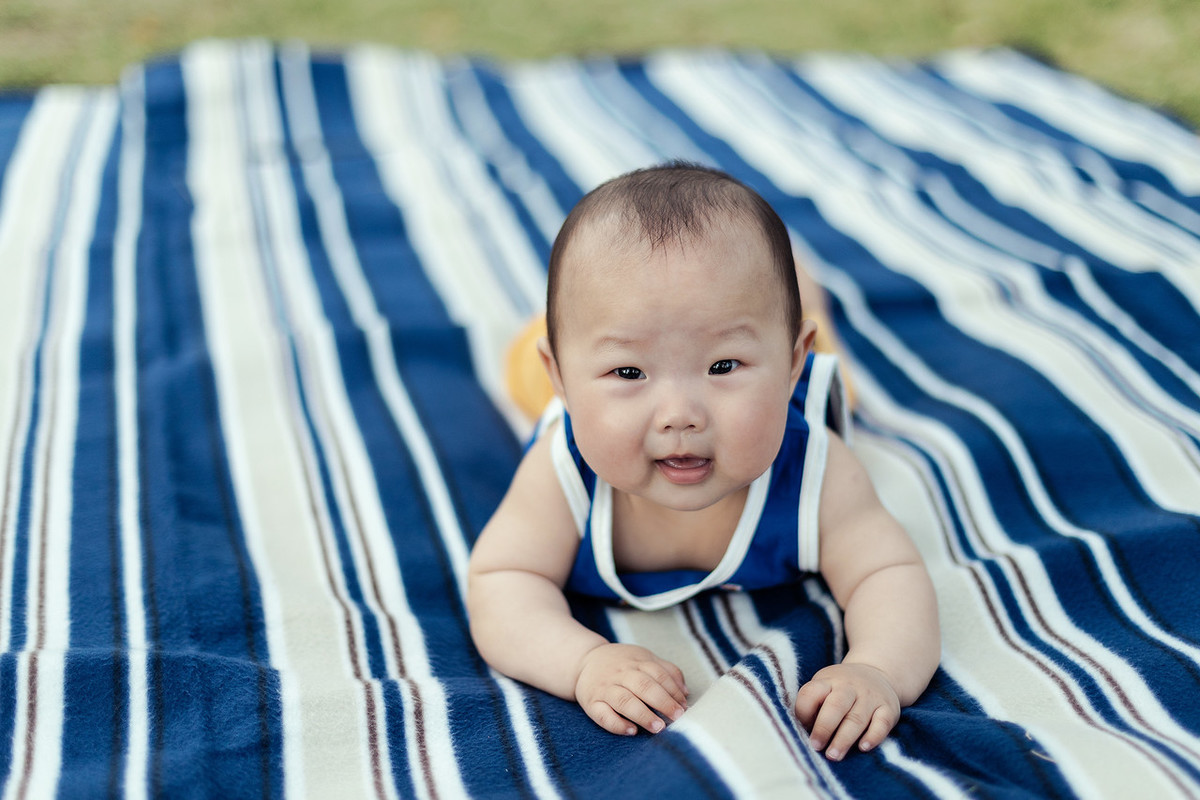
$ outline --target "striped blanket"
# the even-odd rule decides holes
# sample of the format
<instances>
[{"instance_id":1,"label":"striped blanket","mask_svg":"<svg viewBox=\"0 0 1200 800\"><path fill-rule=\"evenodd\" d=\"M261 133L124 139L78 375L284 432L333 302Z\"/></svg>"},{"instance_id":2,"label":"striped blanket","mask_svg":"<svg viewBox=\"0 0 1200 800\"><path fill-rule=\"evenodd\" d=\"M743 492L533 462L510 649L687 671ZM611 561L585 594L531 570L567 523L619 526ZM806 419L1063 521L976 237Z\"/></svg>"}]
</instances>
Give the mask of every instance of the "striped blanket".
<instances>
[{"instance_id":1,"label":"striped blanket","mask_svg":"<svg viewBox=\"0 0 1200 800\"><path fill-rule=\"evenodd\" d=\"M604 58L501 64L366 47L319 56L298 45L216 41L128 70L118 87L56 87L0 99L0 756L5 797L719 797L1188 797L1200 789L1200 143L1178 123L1008 50L954 53L918 65L830 55L789 60L752 53L666 51L627 61ZM577 707L491 673L471 646L462 598L469 547L505 489L528 429L504 396L498 370L507 338L543 303L544 264L559 221L585 190L616 173L676 156L717 165L756 186L788 223L807 268L827 287L858 395L854 443L885 501L920 544L939 592L944 632L943 668L882 749L832 765L813 753L788 710L798 684L844 649L839 613L819 579L758 593L718 593L657 614L576 603L576 615L609 636L646 644L684 668L693 706L666 734L625 739L601 732Z\"/></svg>"}]
</instances>

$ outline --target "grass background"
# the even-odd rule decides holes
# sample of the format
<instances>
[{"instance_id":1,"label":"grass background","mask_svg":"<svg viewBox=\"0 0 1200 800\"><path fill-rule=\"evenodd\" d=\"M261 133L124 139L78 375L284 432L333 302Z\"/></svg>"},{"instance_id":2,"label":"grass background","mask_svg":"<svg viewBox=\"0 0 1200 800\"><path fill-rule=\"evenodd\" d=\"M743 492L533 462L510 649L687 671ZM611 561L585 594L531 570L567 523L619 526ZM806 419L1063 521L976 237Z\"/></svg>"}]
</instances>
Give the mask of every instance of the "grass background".
<instances>
[{"instance_id":1,"label":"grass background","mask_svg":"<svg viewBox=\"0 0 1200 800\"><path fill-rule=\"evenodd\" d=\"M1200 0L290 0L0 0L0 88L27 88L49 83L114 83L125 65L177 50L196 38L262 36L274 39L302 38L318 49L368 41L429 50L436 53L466 53L505 59L542 58L560 54L614 53L633 54L667 46L755 48L787 55L813 51L852 51L915 59L953 48L1005 45L1019 48L1180 117L1193 129L1200 127Z\"/></svg>"}]
</instances>

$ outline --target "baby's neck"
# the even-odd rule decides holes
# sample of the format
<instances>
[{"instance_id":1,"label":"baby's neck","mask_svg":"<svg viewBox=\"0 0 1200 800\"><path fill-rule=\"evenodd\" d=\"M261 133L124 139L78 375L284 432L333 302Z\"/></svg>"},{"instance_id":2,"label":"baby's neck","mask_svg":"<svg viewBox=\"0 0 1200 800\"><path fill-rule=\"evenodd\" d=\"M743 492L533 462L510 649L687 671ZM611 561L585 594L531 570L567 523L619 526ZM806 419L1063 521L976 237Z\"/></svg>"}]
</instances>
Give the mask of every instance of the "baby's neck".
<instances>
[{"instance_id":1,"label":"baby's neck","mask_svg":"<svg viewBox=\"0 0 1200 800\"><path fill-rule=\"evenodd\" d=\"M714 505L695 511L677 511L613 489L613 547L617 567L619 572L645 572L681 569L693 569L708 572L715 568L724 555L743 512L748 489L744 488L724 498Z\"/></svg>"}]
</instances>

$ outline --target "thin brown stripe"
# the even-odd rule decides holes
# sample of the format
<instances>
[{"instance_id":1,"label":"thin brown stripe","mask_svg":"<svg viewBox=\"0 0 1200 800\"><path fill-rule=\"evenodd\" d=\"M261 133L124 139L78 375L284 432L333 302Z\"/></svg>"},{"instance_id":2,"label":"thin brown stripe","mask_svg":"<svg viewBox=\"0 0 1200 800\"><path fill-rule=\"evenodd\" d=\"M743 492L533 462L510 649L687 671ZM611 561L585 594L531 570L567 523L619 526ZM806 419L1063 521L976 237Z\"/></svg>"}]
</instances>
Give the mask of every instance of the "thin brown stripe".
<instances>
[{"instance_id":1,"label":"thin brown stripe","mask_svg":"<svg viewBox=\"0 0 1200 800\"><path fill-rule=\"evenodd\" d=\"M361 682L367 699L368 733L373 782L380 798L385 798L378 729L378 714L370 685L358 658L363 653L354 633L349 606L338 590L333 571L334 556L328 550L325 534L330 534L320 515L317 501L318 491L311 478L314 467L303 444L306 437L295 412L303 389L296 381L288 359L281 358L284 374L290 376L288 383L294 398L290 426L305 468L303 472L311 513L319 534L321 555L330 589L342 609L351 661L355 678ZM401 649L397 623L383 602L378 579L363 530L363 524L341 444L328 422L330 418L324 396L318 391L312 393L314 411L319 411L330 433L332 456L330 467L337 469L347 489L354 529L365 557L369 584L375 603L385 617L400 680L408 680L406 665ZM426 739L422 699L415 682L409 681L414 700L413 713L421 770L431 797L437 800L438 795L433 777ZM310 366L311 358L303 345L304 337L293 337L293 345L303 373L314 374ZM265 273L269 268L270 259L262 258L260 264ZM295 331L295 327L285 310L286 324Z\"/></svg>"},{"instance_id":2,"label":"thin brown stripe","mask_svg":"<svg viewBox=\"0 0 1200 800\"><path fill-rule=\"evenodd\" d=\"M2 586L7 560L2 557L7 552L8 542L7 532L10 513L10 499L13 489L14 477L20 470L17 455L18 424L24 404L19 400L25 396L25 388L29 381L26 369L21 369L19 373L16 396L19 398L15 408L11 426L7 452L11 454L5 473L4 496L0 503L0 584ZM33 359L31 354L28 359Z\"/></svg>"},{"instance_id":3,"label":"thin brown stripe","mask_svg":"<svg viewBox=\"0 0 1200 800\"><path fill-rule=\"evenodd\" d=\"M8 562L3 556L8 546L7 528L10 512L10 498L15 475L20 469L17 456L18 421L31 402L32 389L27 390L32 384L32 373L37 345L32 343L26 350L25 369L20 370L17 395L19 399L14 412L9 443L9 451L12 455L6 471L3 509L0 515L0 578L4 577L4 567ZM29 782L32 769L35 717L30 717L30 726L27 730L25 740L26 747L17 796L22 800L27 796ZM27 699L26 714L31 713L30 708L37 710L37 650L30 654L29 669L30 695ZM33 294L41 299L46 287L46 270L42 270L41 289ZM36 341L41 322L40 315L34 314L32 318L37 322L32 339ZM29 394L29 402L21 402ZM46 265L45 259L41 264Z\"/></svg>"},{"instance_id":4,"label":"thin brown stripe","mask_svg":"<svg viewBox=\"0 0 1200 800\"><path fill-rule=\"evenodd\" d=\"M414 701L412 707L414 727L417 741L417 753L423 777L431 797L436 800L439 796L433 774L426 733L422 698L418 683L409 676L401 646L397 622L383 600L378 578L370 550L364 532L364 526L340 441L334 434L330 437L334 460L345 481L355 533L358 538L365 557L365 566L372 595L387 624L399 678L408 684ZM324 402L320 409L325 410Z\"/></svg>"},{"instance_id":5,"label":"thin brown stripe","mask_svg":"<svg viewBox=\"0 0 1200 800\"><path fill-rule=\"evenodd\" d=\"M729 630L740 646L744 656L752 651L757 650L766 658L770 665L781 694L786 699L787 685L783 671L781 661L774 649L762 643L754 644L746 635L737 621L733 605L728 593L723 592L718 595L718 600L728 621Z\"/></svg>"},{"instance_id":6,"label":"thin brown stripe","mask_svg":"<svg viewBox=\"0 0 1200 800\"><path fill-rule=\"evenodd\" d=\"M310 513L317 532L317 538L326 580L331 594L341 609L348 653L354 679L361 685L364 696L368 730L369 754L373 785L379 798L386 798L380 753L378 712L371 684L363 669L360 659L363 654L354 628L352 611L349 604L340 591L334 573L333 558L328 549L326 534L330 533L324 523L317 500L317 491L311 478L314 467L309 458L307 449L302 446L303 442L295 413L289 415L290 427L303 463L301 471L308 496ZM285 376L289 372L285 363Z\"/></svg>"},{"instance_id":7,"label":"thin brown stripe","mask_svg":"<svg viewBox=\"0 0 1200 800\"><path fill-rule=\"evenodd\" d=\"M44 649L46 633L46 582L48 541L48 518L50 503L50 464L53 456L57 417L57 385L56 378L59 356L60 336L55 324L59 321L56 316L49 321L55 337L47 343L42 369L44 377L43 396L46 407L46 443L43 461L38 466L40 482L35 482L35 489L40 483L42 494L41 512L36 529L40 543L37 567L38 584L35 602L35 624L34 643L30 656L28 678L29 690L26 707L28 721L23 771L17 793L18 800L26 799L32 769L37 728L38 692L38 653ZM54 306L54 311L60 313L59 306Z\"/></svg>"},{"instance_id":8,"label":"thin brown stripe","mask_svg":"<svg viewBox=\"0 0 1200 800\"><path fill-rule=\"evenodd\" d=\"M1105 682L1116 693L1120 703L1135 720L1145 728L1153 731L1164 740L1195 757L1200 757L1200 754L1185 743L1168 736L1156 729L1142 716L1119 683L1105 667L1067 640L1054 632L1043 616L1040 609L1036 604L1031 590L1023 573L1009 555L1002 557L1012 568L1017 578L1021 590L1042 627L1053 640L1088 665L1096 672L1103 676Z\"/></svg>"},{"instance_id":9,"label":"thin brown stripe","mask_svg":"<svg viewBox=\"0 0 1200 800\"><path fill-rule=\"evenodd\" d=\"M18 448L19 420L28 412L32 402L33 373L42 322L40 311L44 304L48 283L48 260L38 259L42 268L39 273L37 289L32 293L34 313L30 315L30 326L26 340L29 344L25 347L24 358L20 360L23 367L18 373L17 391L13 395L18 398L11 423L8 445L10 456L5 475L4 495L0 512L0 579L4 578L4 570L7 563L3 556L9 546L7 531L12 508L10 501L14 485L21 470ZM14 499L13 504L20 500Z\"/></svg>"},{"instance_id":10,"label":"thin brown stripe","mask_svg":"<svg viewBox=\"0 0 1200 800\"><path fill-rule=\"evenodd\" d=\"M804 763L790 745L788 732L784 730L770 704L761 694L755 682L748 677L739 670L735 668L727 674L743 686L749 693L769 720L778 738L784 744L784 748L801 772L807 775Z\"/></svg>"},{"instance_id":11,"label":"thin brown stripe","mask_svg":"<svg viewBox=\"0 0 1200 800\"><path fill-rule=\"evenodd\" d=\"M717 656L700 632L694 617L694 601L690 601L683 604L684 617L689 632L699 645L715 674L720 675L727 671L727 666Z\"/></svg>"}]
</instances>

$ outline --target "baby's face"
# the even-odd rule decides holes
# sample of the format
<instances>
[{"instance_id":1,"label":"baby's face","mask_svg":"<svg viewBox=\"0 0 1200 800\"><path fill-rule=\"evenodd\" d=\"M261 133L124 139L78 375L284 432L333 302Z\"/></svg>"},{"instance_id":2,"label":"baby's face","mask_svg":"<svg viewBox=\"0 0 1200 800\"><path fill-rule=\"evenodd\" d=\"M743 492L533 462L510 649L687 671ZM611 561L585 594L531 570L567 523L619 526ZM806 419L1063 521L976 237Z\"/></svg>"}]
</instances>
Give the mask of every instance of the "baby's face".
<instances>
[{"instance_id":1,"label":"baby's face","mask_svg":"<svg viewBox=\"0 0 1200 800\"><path fill-rule=\"evenodd\" d=\"M803 364L803 345L791 336L777 279L764 238L737 225L716 226L701 240L651 251L645 244L614 246L599 224L579 234L566 263L560 290L557 351L550 369L571 416L577 443L587 463L616 489L676 510L705 509L739 492L767 469L777 454L784 432L789 398Z\"/></svg>"}]
</instances>

